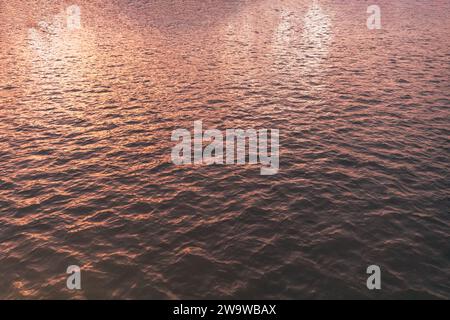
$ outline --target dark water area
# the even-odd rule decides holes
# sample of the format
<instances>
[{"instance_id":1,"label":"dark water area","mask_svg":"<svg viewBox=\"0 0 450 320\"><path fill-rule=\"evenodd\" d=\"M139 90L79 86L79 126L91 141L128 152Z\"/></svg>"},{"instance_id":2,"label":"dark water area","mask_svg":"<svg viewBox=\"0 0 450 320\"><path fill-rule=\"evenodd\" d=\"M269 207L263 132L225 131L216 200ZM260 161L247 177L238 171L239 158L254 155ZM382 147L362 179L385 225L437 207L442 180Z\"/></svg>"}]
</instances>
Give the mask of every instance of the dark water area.
<instances>
[{"instance_id":1,"label":"dark water area","mask_svg":"<svg viewBox=\"0 0 450 320\"><path fill-rule=\"evenodd\" d=\"M450 298L449 192L450 118L450 1L377 1L382 10L382 30L369 30L366 25L368 1L260 0L75 1L81 9L82 29L70 32L61 26L64 8L73 2L0 0L0 298L167 299L231 298L235 299L408 298ZM280 169L277 175L261 176L258 165L175 166L171 161L172 131L178 128L191 129L198 119L208 128L272 128L280 130ZM382 290L374 292L366 288L366 268L374 263L382 269ZM82 290L73 292L66 288L66 267L77 264L82 270ZM38 22L46 21L52 29L43 31Z\"/></svg>"}]
</instances>

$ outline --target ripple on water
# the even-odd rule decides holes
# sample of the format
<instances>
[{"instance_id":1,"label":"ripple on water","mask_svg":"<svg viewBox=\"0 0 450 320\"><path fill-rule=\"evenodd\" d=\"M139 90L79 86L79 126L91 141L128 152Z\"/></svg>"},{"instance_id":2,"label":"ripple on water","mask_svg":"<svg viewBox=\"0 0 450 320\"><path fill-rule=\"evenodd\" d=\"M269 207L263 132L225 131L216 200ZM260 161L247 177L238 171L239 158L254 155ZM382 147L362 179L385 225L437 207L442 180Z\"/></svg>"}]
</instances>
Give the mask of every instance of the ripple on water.
<instances>
[{"instance_id":1,"label":"ripple on water","mask_svg":"<svg viewBox=\"0 0 450 320\"><path fill-rule=\"evenodd\" d=\"M0 24L5 50L0 53L0 159L2 163L0 182L0 298L244 298L285 299L308 298L374 298L365 288L367 265L379 264L383 271L383 291L375 296L386 298L449 298L448 153L450 108L448 49L448 2L438 1L433 5L379 0L384 11L383 30L375 32L365 29L366 4L358 2L264 0L247 2L214 0L206 3L195 1L136 1L126 4L78 0L83 9L83 29L71 34L60 30L46 36L26 29L59 13L58 4L46 0L32 10L19 1L11 0L1 5ZM281 170L277 176L263 177L255 166L175 166L170 163L171 132L178 128L192 129L194 120L203 120L205 128L277 128L281 134ZM74 263L83 269L83 290L76 294L65 289L65 269Z\"/></svg>"}]
</instances>

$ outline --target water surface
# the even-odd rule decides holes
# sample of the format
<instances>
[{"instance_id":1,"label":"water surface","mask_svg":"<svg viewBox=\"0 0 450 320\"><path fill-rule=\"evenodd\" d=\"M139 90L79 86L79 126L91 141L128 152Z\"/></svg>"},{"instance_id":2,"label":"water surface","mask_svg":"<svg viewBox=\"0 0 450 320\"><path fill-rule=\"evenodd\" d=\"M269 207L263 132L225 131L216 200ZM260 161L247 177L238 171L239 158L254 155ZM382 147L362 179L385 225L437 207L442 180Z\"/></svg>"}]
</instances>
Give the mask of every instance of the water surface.
<instances>
[{"instance_id":1,"label":"water surface","mask_svg":"<svg viewBox=\"0 0 450 320\"><path fill-rule=\"evenodd\" d=\"M0 2L0 298L137 298L141 299L204 298L288 299L315 298L450 298L449 194L450 54L449 1L377 1L382 9L382 30L367 30L366 1L297 0L121 1L77 0L82 12L82 30L69 31L62 27L62 10L72 2L39 0L29 1L9 0ZM271 128L281 130L281 159L279 175L261 177L259 166L176 166L171 163L171 132L178 128L192 129L195 120L202 120L205 128ZM374 293L366 289L366 268L373 263L382 268L382 290ZM74 263L82 268L82 290L75 293L66 289L66 268ZM54 25L50 32L39 30L40 20Z\"/></svg>"}]
</instances>

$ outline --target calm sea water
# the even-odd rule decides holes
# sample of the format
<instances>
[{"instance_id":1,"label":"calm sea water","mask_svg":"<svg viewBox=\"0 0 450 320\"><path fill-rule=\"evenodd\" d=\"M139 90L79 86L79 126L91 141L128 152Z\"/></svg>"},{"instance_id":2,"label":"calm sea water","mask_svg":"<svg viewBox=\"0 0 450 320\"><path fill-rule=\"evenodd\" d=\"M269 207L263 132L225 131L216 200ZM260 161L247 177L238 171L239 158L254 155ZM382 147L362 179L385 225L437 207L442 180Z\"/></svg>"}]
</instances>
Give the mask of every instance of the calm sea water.
<instances>
[{"instance_id":1,"label":"calm sea water","mask_svg":"<svg viewBox=\"0 0 450 320\"><path fill-rule=\"evenodd\" d=\"M296 0L120 1L7 1L0 1L0 298L194 298L316 298L450 298L449 194L450 112L450 3L446 1L377 1L382 10L382 30L367 30L367 1ZM206 128L272 128L280 130L281 155L279 175L261 177L258 166L176 166L171 163L171 132L178 128L192 129L194 120L202 120ZM75 2L81 7L82 30L69 31L62 27L64 7ZM374 263L382 269L382 291L372 292L366 289L366 268ZM82 291L73 292L66 289L66 269L71 264L82 268ZM39 21L50 24L46 32Z\"/></svg>"}]
</instances>

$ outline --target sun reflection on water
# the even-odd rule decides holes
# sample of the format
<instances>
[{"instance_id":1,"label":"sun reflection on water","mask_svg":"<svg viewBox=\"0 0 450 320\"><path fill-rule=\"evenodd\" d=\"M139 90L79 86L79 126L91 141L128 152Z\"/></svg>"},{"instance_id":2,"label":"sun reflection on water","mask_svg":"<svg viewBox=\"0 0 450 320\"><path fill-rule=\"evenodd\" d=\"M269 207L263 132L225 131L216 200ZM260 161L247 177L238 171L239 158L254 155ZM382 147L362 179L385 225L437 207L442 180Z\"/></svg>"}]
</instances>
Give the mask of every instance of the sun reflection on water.
<instances>
[{"instance_id":1,"label":"sun reflection on water","mask_svg":"<svg viewBox=\"0 0 450 320\"><path fill-rule=\"evenodd\" d=\"M330 18L322 8L319 3L315 1L311 6L305 16L304 21L304 27L302 37L302 46L305 50L303 54L306 60L306 71L317 70L323 60L327 58L332 37L332 26Z\"/></svg>"}]
</instances>

